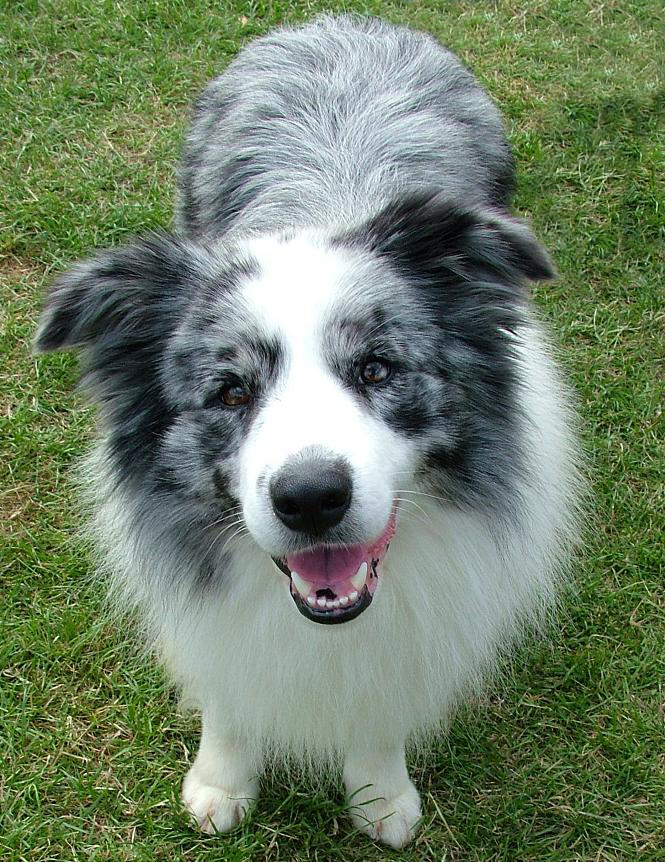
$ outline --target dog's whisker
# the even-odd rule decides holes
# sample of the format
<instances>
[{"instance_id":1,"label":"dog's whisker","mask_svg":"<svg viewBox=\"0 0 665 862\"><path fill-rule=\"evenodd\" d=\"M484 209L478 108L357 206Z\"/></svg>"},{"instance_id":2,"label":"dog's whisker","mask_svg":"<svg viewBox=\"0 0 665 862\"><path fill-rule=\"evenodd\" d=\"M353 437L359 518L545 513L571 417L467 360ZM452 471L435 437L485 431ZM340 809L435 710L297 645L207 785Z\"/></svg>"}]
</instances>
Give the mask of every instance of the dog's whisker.
<instances>
[{"instance_id":1,"label":"dog's whisker","mask_svg":"<svg viewBox=\"0 0 665 862\"><path fill-rule=\"evenodd\" d=\"M222 539L224 534L220 534L213 540L207 554L211 554L214 549L215 545ZM219 553L223 554L226 547L226 542ZM240 528L241 531L244 528L240 527ZM231 538L236 534L232 534Z\"/></svg>"},{"instance_id":2,"label":"dog's whisker","mask_svg":"<svg viewBox=\"0 0 665 862\"><path fill-rule=\"evenodd\" d=\"M208 549L207 554L209 555L213 550L216 543L230 530L244 524L244 519L240 517L225 525L223 529L219 530L215 537L213 539Z\"/></svg>"},{"instance_id":3,"label":"dog's whisker","mask_svg":"<svg viewBox=\"0 0 665 862\"><path fill-rule=\"evenodd\" d=\"M445 503L449 502L445 498L439 495L423 492L411 489L397 489L395 493L404 494L414 494L434 499Z\"/></svg>"},{"instance_id":4,"label":"dog's whisker","mask_svg":"<svg viewBox=\"0 0 665 862\"><path fill-rule=\"evenodd\" d=\"M220 553L223 554L231 542L240 536L249 533L249 532L245 525L243 525L229 537L228 537L222 548Z\"/></svg>"},{"instance_id":5,"label":"dog's whisker","mask_svg":"<svg viewBox=\"0 0 665 862\"><path fill-rule=\"evenodd\" d=\"M432 526L433 522L431 516L424 510L419 506L415 504L417 509L423 515L422 523L426 523ZM409 503L413 505L415 502L404 498L397 498L402 504ZM414 510L406 510L402 508L401 510L403 514L408 511L414 513Z\"/></svg>"},{"instance_id":6,"label":"dog's whisker","mask_svg":"<svg viewBox=\"0 0 665 862\"><path fill-rule=\"evenodd\" d=\"M216 530L216 535L222 534L232 527L238 524L243 520L242 516L234 515L236 516L212 523L208 529L222 528Z\"/></svg>"},{"instance_id":7,"label":"dog's whisker","mask_svg":"<svg viewBox=\"0 0 665 862\"><path fill-rule=\"evenodd\" d=\"M431 515L427 512L415 501L408 498L399 497L394 498L399 500L403 503L407 503L417 508L430 523L434 523L432 521Z\"/></svg>"},{"instance_id":8,"label":"dog's whisker","mask_svg":"<svg viewBox=\"0 0 665 862\"><path fill-rule=\"evenodd\" d=\"M238 516L241 512L227 512L210 523L208 527L213 528L229 520Z\"/></svg>"},{"instance_id":9,"label":"dog's whisker","mask_svg":"<svg viewBox=\"0 0 665 862\"><path fill-rule=\"evenodd\" d=\"M421 517L417 513L411 510L402 509L397 505L396 510L404 520L411 521L422 526L430 527L428 523Z\"/></svg>"}]
</instances>

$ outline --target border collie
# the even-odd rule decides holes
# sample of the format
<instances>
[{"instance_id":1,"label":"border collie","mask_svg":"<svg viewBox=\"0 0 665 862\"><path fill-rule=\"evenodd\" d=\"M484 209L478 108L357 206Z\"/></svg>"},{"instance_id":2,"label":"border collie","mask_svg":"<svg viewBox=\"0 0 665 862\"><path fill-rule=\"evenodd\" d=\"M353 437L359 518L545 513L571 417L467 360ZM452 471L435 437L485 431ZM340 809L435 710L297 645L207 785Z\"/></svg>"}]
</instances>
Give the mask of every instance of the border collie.
<instances>
[{"instance_id":1,"label":"border collie","mask_svg":"<svg viewBox=\"0 0 665 862\"><path fill-rule=\"evenodd\" d=\"M429 36L373 19L322 17L303 27L279 29L249 44L197 100L182 159L176 228L101 253L60 276L46 299L36 349L83 348L83 383L99 410L100 440L88 463L95 541L116 602L138 612L145 635L184 694L202 713L201 746L182 786L184 804L202 830L223 832L238 824L257 795L259 774L273 759L341 769L353 821L366 834L396 848L412 839L420 814L419 796L407 773L404 745L440 729L456 704L485 681L509 646L552 607L575 534L576 448L569 398L529 299L527 281L551 278L553 267L527 225L509 212L515 170L498 111L467 68Z\"/></svg>"}]
</instances>

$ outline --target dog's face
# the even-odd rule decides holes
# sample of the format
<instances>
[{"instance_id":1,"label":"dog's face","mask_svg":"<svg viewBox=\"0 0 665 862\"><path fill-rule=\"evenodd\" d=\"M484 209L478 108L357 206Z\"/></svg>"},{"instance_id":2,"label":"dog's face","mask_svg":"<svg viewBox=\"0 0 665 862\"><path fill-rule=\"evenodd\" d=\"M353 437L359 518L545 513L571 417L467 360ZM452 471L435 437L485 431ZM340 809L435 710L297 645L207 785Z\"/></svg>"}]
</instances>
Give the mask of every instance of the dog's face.
<instances>
[{"instance_id":1,"label":"dog's face","mask_svg":"<svg viewBox=\"0 0 665 862\"><path fill-rule=\"evenodd\" d=\"M227 542L243 527L288 578L291 595L302 614L320 623L347 622L369 607L381 574L381 564L395 529L397 508L419 482L450 503L477 505L498 495L514 470L511 329L521 322L522 278L550 276L549 263L524 225L505 216L465 211L425 197L395 202L370 221L347 231L250 238L231 247L156 236L80 265L59 280L49 298L37 338L38 349L85 346L85 380L100 405L118 478L191 518L192 530L218 531Z\"/></svg>"},{"instance_id":2,"label":"dog's face","mask_svg":"<svg viewBox=\"0 0 665 862\"><path fill-rule=\"evenodd\" d=\"M322 238L300 236L293 238L261 238L243 245L244 272L232 288L220 291L211 305L208 297L199 296L171 339L166 358L165 385L178 395L173 406L181 418L168 431L163 444L173 465L185 464L212 447L211 458L181 480L188 483L194 476L242 507L243 520L253 538L290 578L293 597L303 614L322 623L348 620L370 604L392 529L396 490L407 486L418 462L418 437L423 401L443 403L451 397L417 341L426 330L426 315L410 310L408 292L388 266L355 248L333 247ZM445 424L439 431L447 440Z\"/></svg>"}]
</instances>

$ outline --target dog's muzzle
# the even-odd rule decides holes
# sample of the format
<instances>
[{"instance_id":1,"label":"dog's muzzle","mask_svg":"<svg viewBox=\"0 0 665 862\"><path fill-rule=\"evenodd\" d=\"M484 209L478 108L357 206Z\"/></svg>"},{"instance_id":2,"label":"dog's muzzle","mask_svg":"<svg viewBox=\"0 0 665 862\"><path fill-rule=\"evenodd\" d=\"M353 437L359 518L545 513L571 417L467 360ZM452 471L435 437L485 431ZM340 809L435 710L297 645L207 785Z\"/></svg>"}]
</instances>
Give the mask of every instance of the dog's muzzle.
<instances>
[{"instance_id":1,"label":"dog's muzzle","mask_svg":"<svg viewBox=\"0 0 665 862\"><path fill-rule=\"evenodd\" d=\"M393 511L382 534L370 544L339 547L320 546L304 552L273 559L278 568L289 578L291 595L300 613L314 622L325 624L336 624L350 621L365 611L371 603L379 581L382 564L395 530L396 517Z\"/></svg>"}]
</instances>

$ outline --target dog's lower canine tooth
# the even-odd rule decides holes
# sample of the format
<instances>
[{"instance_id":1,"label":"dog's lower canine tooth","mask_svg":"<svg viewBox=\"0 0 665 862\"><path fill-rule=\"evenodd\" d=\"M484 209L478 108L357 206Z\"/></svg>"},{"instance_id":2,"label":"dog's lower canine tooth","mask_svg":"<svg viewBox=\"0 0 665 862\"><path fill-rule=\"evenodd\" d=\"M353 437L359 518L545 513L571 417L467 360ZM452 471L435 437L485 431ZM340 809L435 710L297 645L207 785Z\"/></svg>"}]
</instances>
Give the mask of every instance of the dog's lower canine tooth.
<instances>
[{"instance_id":1,"label":"dog's lower canine tooth","mask_svg":"<svg viewBox=\"0 0 665 862\"><path fill-rule=\"evenodd\" d=\"M351 582L355 589L359 590L362 589L366 579L368 567L366 562L363 562L360 566L356 574L351 578Z\"/></svg>"},{"instance_id":2,"label":"dog's lower canine tooth","mask_svg":"<svg viewBox=\"0 0 665 862\"><path fill-rule=\"evenodd\" d=\"M297 572L293 571L291 573L291 579L293 583L297 590L303 598L307 598L311 590L311 584L303 579Z\"/></svg>"}]
</instances>

